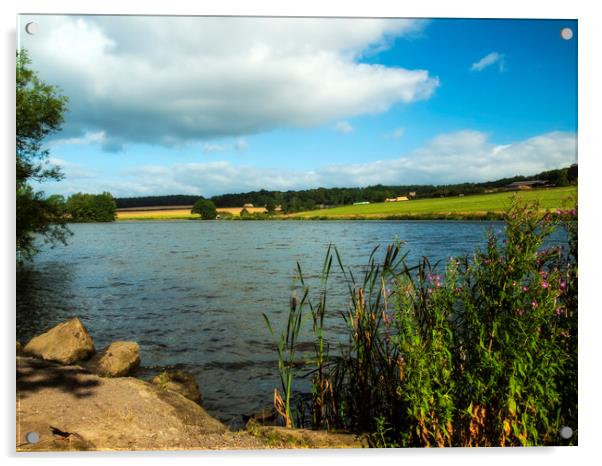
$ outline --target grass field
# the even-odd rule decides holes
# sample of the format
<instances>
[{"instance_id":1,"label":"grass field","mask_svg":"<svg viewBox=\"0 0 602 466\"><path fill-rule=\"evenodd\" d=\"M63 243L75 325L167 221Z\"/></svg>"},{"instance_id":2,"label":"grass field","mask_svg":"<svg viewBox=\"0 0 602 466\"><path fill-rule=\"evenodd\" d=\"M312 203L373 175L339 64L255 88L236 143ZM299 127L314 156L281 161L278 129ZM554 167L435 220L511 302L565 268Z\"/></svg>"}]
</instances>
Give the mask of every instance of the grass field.
<instances>
[{"instance_id":1,"label":"grass field","mask_svg":"<svg viewBox=\"0 0 602 466\"><path fill-rule=\"evenodd\" d=\"M139 210L121 210L117 212L117 220L171 220L194 219L201 218L198 214L190 214L190 208L182 209L158 209L153 207ZM226 212L235 215L239 215L243 207L237 207L233 208L217 208L218 214L221 212ZM250 213L261 212L266 212L265 208L256 207L247 209Z\"/></svg>"},{"instance_id":2,"label":"grass field","mask_svg":"<svg viewBox=\"0 0 602 466\"><path fill-rule=\"evenodd\" d=\"M355 205L295 213L287 216L289 218L300 218L304 219L319 218L346 219L361 218L475 218L494 217L507 208L510 202L510 198L515 194L527 200L538 200L543 209L554 209L568 206L568 199L577 192L576 187L565 187L561 188L551 188L528 191L496 193L458 197L423 199L390 203L379 203L364 205Z\"/></svg>"}]
</instances>

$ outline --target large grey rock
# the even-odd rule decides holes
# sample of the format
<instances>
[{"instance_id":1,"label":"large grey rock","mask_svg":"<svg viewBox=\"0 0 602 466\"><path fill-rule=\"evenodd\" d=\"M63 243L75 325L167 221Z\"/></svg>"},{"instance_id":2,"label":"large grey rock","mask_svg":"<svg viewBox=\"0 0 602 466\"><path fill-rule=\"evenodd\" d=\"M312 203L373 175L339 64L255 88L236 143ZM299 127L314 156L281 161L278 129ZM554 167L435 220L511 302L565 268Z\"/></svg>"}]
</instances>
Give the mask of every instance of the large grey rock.
<instances>
[{"instance_id":1,"label":"large grey rock","mask_svg":"<svg viewBox=\"0 0 602 466\"><path fill-rule=\"evenodd\" d=\"M202 396L199 389L196 379L192 374L179 370L173 371L166 371L158 375L152 379L152 383L163 389L174 391L195 402L200 404L202 400Z\"/></svg>"},{"instance_id":2,"label":"large grey rock","mask_svg":"<svg viewBox=\"0 0 602 466\"><path fill-rule=\"evenodd\" d=\"M136 342L119 341L111 343L99 360L94 371L99 375L107 377L122 377L128 375L140 366L140 357L139 346Z\"/></svg>"},{"instance_id":3,"label":"large grey rock","mask_svg":"<svg viewBox=\"0 0 602 466\"><path fill-rule=\"evenodd\" d=\"M95 349L93 341L87 330L79 318L76 317L66 322L59 324L48 331L31 339L27 345L23 348L24 352L41 358L47 360L55 361L64 364L72 364L78 361L88 359L95 353Z\"/></svg>"}]
</instances>

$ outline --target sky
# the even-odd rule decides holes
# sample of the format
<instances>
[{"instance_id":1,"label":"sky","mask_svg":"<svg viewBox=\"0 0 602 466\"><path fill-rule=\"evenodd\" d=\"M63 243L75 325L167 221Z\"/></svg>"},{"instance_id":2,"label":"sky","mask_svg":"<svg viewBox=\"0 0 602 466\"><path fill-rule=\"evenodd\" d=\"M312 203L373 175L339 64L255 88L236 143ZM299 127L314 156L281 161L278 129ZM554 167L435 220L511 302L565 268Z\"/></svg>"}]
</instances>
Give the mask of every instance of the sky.
<instances>
[{"instance_id":1,"label":"sky","mask_svg":"<svg viewBox=\"0 0 602 466\"><path fill-rule=\"evenodd\" d=\"M388 184L438 184L485 181L568 166L577 161L577 21L571 20L377 19L21 15L19 19L18 46L28 51L33 67L45 82L58 86L70 100L62 131L47 139L48 163L61 167L65 179L38 186L49 194L96 193L108 191L117 197L175 194L213 195L262 189L280 190ZM36 22L36 34L26 34L25 24ZM573 33L563 36L561 30L568 28Z\"/></svg>"}]
</instances>

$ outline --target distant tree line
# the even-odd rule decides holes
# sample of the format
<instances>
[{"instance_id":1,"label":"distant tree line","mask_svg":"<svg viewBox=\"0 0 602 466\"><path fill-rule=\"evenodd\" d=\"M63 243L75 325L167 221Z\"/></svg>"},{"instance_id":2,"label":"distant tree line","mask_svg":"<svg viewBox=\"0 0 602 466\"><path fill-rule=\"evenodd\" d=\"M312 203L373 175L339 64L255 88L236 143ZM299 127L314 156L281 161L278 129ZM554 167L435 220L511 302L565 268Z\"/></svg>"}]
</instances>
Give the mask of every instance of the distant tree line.
<instances>
[{"instance_id":1,"label":"distant tree line","mask_svg":"<svg viewBox=\"0 0 602 466\"><path fill-rule=\"evenodd\" d=\"M483 193L487 190L502 188L514 182L530 180L544 180L556 186L565 186L577 183L577 163L569 167L542 172L533 176L518 176L480 183L466 183L443 185L380 185L351 188L319 188L286 192L262 190L243 193L232 193L214 196L210 198L217 208L241 206L250 203L257 207L266 207L268 211L272 211L279 205L285 213L309 210L317 208L352 204L356 202L382 202L386 199L415 193L415 198L445 197ZM116 198L118 208L133 207L192 205L203 196L171 195L169 196L155 196L132 198Z\"/></svg>"},{"instance_id":2,"label":"distant tree line","mask_svg":"<svg viewBox=\"0 0 602 466\"><path fill-rule=\"evenodd\" d=\"M149 196L141 197L119 198L115 199L118 208L152 207L153 206L168 206L191 205L204 196L196 195L166 195L162 196Z\"/></svg>"}]
</instances>

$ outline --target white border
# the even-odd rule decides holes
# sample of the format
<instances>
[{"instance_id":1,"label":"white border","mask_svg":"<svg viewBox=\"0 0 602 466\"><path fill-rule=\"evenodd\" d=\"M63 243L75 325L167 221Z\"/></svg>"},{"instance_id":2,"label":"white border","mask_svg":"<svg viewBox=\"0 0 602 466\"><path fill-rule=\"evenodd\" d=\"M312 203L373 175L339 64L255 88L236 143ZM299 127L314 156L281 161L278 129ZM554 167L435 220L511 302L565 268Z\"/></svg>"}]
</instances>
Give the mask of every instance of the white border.
<instances>
[{"instance_id":1,"label":"white border","mask_svg":"<svg viewBox=\"0 0 602 466\"><path fill-rule=\"evenodd\" d=\"M598 196L601 150L600 86L602 82L599 54L602 25L591 1L543 1L507 0L496 2L468 0L422 0L414 2L388 2L383 0L355 1L296 0L289 2L274 0L224 0L209 3L189 0L143 1L104 0L100 2L83 2L79 0L6 0L0 2L2 31L2 78L3 108L0 114L0 129L2 133L2 180L3 218L0 279L4 306L0 312L3 317L2 372L5 380L1 387L3 395L1 433L3 451L9 462L14 461L14 311L14 165L12 155L14 151L14 62L16 13L153 14L204 15L335 16L434 17L577 18L579 22L579 90L580 240L582 253L580 259L580 394L580 446L576 448L462 450L426 451L422 450L337 452L327 451L248 452L87 454L50 454L20 455L20 464L28 464L36 460L49 464L86 461L95 464L109 460L137 460L152 464L164 464L168 458L177 458L178 463L227 462L263 465L274 464L305 465L308 461L324 464L341 461L354 464L362 464L371 460L386 464L405 462L428 464L501 464L543 461L547 464L576 464L593 462L598 452L600 415L601 369L599 354L600 304L594 293L601 263L596 216L599 211Z\"/></svg>"}]
</instances>

